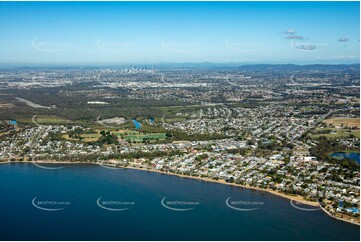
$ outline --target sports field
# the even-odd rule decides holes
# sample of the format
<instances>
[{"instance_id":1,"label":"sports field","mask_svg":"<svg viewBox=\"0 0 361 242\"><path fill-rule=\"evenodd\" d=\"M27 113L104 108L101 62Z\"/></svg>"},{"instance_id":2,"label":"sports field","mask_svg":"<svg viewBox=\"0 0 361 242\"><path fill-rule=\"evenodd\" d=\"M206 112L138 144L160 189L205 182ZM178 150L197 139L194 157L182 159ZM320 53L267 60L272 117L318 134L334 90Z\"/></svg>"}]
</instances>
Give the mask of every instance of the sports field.
<instances>
[{"instance_id":1,"label":"sports field","mask_svg":"<svg viewBox=\"0 0 361 242\"><path fill-rule=\"evenodd\" d=\"M352 137L349 135L352 135L358 138L360 137L360 130L353 130L345 129L327 128L316 128L313 134L310 134L310 137L315 138L317 138L321 136L327 137L329 139L341 138ZM324 132L327 131L327 133L321 133Z\"/></svg>"},{"instance_id":2,"label":"sports field","mask_svg":"<svg viewBox=\"0 0 361 242\"><path fill-rule=\"evenodd\" d=\"M153 133L151 134L147 134L129 135L124 135L124 139L128 141L134 142L141 142L145 140L164 140L166 138L166 134L164 133Z\"/></svg>"}]
</instances>

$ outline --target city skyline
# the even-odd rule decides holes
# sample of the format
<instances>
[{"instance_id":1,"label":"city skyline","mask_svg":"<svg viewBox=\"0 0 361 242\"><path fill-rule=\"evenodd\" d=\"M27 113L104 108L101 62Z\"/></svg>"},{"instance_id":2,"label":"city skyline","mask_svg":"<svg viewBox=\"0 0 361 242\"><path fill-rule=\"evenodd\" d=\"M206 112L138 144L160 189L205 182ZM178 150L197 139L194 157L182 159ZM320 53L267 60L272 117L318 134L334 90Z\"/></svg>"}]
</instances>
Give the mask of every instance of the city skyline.
<instances>
[{"instance_id":1,"label":"city skyline","mask_svg":"<svg viewBox=\"0 0 361 242\"><path fill-rule=\"evenodd\" d=\"M0 2L0 26L2 33L0 40L0 63L8 65L78 65L97 64L101 65L114 64L191 63L200 63L204 62L223 63L258 64L262 63L281 64L285 63L300 64L342 64L359 63L359 16L359 2L229 2L223 3L213 2L44 2Z\"/></svg>"}]
</instances>

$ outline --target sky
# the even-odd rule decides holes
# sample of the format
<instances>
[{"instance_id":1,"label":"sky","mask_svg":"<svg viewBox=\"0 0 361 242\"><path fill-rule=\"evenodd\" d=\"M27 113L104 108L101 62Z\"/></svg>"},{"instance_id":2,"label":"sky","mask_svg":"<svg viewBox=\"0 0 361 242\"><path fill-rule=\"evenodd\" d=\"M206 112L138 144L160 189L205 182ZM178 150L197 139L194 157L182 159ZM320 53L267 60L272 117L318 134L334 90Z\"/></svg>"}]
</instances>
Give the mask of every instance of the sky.
<instances>
[{"instance_id":1,"label":"sky","mask_svg":"<svg viewBox=\"0 0 361 242\"><path fill-rule=\"evenodd\" d=\"M359 63L360 55L360 2L0 2L0 63L11 64L59 65L112 64L200 63L204 62L254 64L267 63L320 64Z\"/></svg>"}]
</instances>

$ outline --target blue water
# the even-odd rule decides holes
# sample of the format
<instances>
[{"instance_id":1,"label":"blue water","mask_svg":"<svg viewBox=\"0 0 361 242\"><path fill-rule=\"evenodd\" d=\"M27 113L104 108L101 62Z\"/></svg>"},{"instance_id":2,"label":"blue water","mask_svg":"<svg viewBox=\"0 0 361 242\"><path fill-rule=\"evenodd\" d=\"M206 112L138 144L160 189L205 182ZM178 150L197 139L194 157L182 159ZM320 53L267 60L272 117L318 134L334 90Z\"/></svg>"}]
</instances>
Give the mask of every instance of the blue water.
<instances>
[{"instance_id":1,"label":"blue water","mask_svg":"<svg viewBox=\"0 0 361 242\"><path fill-rule=\"evenodd\" d=\"M218 184L154 173L127 169L113 170L96 165L67 165L64 169L54 170L45 170L30 164L13 164L0 164L0 240L359 240L359 227L333 219L321 211L302 211L291 206L289 200L268 193ZM124 211L108 211L97 206L96 202L99 197L110 200L134 201L135 205ZM173 211L161 206L161 200L165 197L171 200L196 201L200 204L190 211ZM60 211L43 211L33 206L32 201L36 196L38 200L66 201L71 204ZM226 206L225 201L228 197L237 200L258 202L257 209L252 211L236 211ZM307 208L311 208L307 206L298 205Z\"/></svg>"},{"instance_id":2,"label":"blue water","mask_svg":"<svg viewBox=\"0 0 361 242\"><path fill-rule=\"evenodd\" d=\"M142 124L141 126L141 122L140 124L136 119L131 120L133 121L133 125L134 124L136 129L137 129L141 128Z\"/></svg>"},{"instance_id":3,"label":"blue water","mask_svg":"<svg viewBox=\"0 0 361 242\"><path fill-rule=\"evenodd\" d=\"M332 153L331 156L338 159L348 158L355 161L359 164L360 164L360 153L356 152L352 152L348 153L344 152L335 152L337 153Z\"/></svg>"}]
</instances>

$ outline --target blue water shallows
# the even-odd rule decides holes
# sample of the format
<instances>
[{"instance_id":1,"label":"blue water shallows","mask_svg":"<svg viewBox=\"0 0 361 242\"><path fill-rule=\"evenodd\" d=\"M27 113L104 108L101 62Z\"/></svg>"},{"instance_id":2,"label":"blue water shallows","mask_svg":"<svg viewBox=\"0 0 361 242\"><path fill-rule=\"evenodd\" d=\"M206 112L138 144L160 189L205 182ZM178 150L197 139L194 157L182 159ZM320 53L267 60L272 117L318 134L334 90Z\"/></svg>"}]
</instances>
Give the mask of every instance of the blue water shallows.
<instances>
[{"instance_id":1,"label":"blue water shallows","mask_svg":"<svg viewBox=\"0 0 361 242\"><path fill-rule=\"evenodd\" d=\"M136 119L131 120L133 121L133 125L134 124L136 129L137 129L141 128L142 124L141 126L141 122L140 124Z\"/></svg>"},{"instance_id":2,"label":"blue water shallows","mask_svg":"<svg viewBox=\"0 0 361 242\"><path fill-rule=\"evenodd\" d=\"M154 124L155 120L152 116L150 119L149 117L149 122L150 124Z\"/></svg>"},{"instance_id":3,"label":"blue water shallows","mask_svg":"<svg viewBox=\"0 0 361 242\"><path fill-rule=\"evenodd\" d=\"M360 153L356 152L336 152L331 154L331 155L333 158L340 159L346 158L356 161L359 165L360 163Z\"/></svg>"},{"instance_id":4,"label":"blue water shallows","mask_svg":"<svg viewBox=\"0 0 361 242\"><path fill-rule=\"evenodd\" d=\"M359 227L354 225L333 219L320 210L311 207L293 203L286 199L268 193L213 183L149 172L126 169L114 170L95 165L66 165L64 169L50 170L42 169L31 164L12 164L0 164L0 240L7 240L359 240ZM194 202L184 210L177 210L182 201ZM55 211L48 211L40 208L60 209ZM117 202L122 201L120 211ZM111 210L105 208L116 208Z\"/></svg>"}]
</instances>

